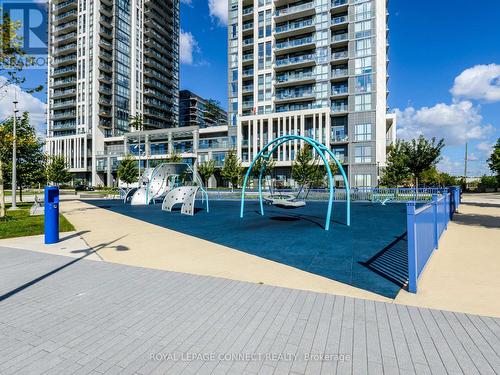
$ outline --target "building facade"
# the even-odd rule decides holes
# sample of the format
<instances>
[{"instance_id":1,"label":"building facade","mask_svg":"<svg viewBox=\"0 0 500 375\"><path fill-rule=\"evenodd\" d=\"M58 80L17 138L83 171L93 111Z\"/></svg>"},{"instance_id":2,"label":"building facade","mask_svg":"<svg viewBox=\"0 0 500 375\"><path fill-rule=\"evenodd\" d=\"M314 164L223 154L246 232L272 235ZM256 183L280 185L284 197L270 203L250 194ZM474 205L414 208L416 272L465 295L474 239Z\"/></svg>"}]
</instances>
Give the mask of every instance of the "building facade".
<instances>
[{"instance_id":1,"label":"building facade","mask_svg":"<svg viewBox=\"0 0 500 375\"><path fill-rule=\"evenodd\" d=\"M179 124L181 127L186 126L196 126L203 128L217 126L226 126L228 123L227 116L227 112L221 108L217 102L203 98L189 90L181 90L179 93Z\"/></svg>"},{"instance_id":2,"label":"building facade","mask_svg":"<svg viewBox=\"0 0 500 375\"><path fill-rule=\"evenodd\" d=\"M244 166L248 165L258 152L268 141L286 134L298 134L314 138L329 147L344 165L351 185L356 187L377 186L380 170L386 165L386 146L395 140L395 116L387 114L387 51L387 0L382 0L229 0L228 56L229 70L229 121L237 130L237 150ZM282 145L273 157L284 178L289 178L292 161L302 145L296 142Z\"/></svg>"},{"instance_id":3,"label":"building facade","mask_svg":"<svg viewBox=\"0 0 500 375\"><path fill-rule=\"evenodd\" d=\"M179 38L179 0L100 0L96 1L76 0L51 0L49 4L49 48L47 126L47 152L51 155L64 155L74 176L93 185L106 185L105 181L97 170L98 159L125 134L129 132L130 116L142 115L144 129L163 129L178 125Z\"/></svg>"}]
</instances>

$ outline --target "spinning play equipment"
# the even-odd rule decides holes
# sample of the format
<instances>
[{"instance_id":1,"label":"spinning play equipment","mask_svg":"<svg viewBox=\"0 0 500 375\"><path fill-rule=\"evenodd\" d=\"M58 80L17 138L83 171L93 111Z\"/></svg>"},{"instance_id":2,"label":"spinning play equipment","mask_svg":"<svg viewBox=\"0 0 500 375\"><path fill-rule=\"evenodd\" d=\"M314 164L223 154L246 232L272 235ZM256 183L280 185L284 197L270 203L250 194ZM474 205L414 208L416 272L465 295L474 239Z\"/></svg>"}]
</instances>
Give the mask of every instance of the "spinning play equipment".
<instances>
[{"instance_id":1,"label":"spinning play equipment","mask_svg":"<svg viewBox=\"0 0 500 375\"><path fill-rule=\"evenodd\" d=\"M259 158L263 158L266 162L282 144L292 141L298 140L308 143L322 160L325 166L328 175L329 187L329 198L327 212L324 229L329 230L333 205L334 193L334 186L333 175L326 156L327 154L336 163L343 178L345 186L347 203L346 208L347 212L346 219L346 224L350 226L350 190L348 181L344 170L341 164L335 156L333 152L324 145L311 138L297 135L286 135L273 140L264 146L255 157L251 163L244 178L241 201L240 216L242 219L244 215L245 193L248 180L255 163ZM290 208L295 204L294 200L298 202L296 208L305 205L305 201L298 200L292 194L288 197L280 200L274 203L277 207ZM260 209L261 215L264 215L264 211L262 187L262 180L265 164L263 164L259 174L258 186Z\"/></svg>"}]
</instances>

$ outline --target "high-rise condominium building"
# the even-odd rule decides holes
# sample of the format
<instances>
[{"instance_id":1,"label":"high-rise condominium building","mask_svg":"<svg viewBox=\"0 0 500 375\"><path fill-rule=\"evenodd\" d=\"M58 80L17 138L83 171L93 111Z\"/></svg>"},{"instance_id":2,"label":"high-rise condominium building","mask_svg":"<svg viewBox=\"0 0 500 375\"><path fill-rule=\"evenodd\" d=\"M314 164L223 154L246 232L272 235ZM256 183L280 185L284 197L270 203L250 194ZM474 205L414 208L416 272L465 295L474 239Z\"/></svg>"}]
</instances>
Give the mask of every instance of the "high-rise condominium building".
<instances>
[{"instance_id":1,"label":"high-rise condominium building","mask_svg":"<svg viewBox=\"0 0 500 375\"><path fill-rule=\"evenodd\" d=\"M106 153L107 143L115 141L130 130L130 116L142 116L144 129L161 129L176 126L178 121L179 23L179 0L51 0L49 4L49 50L48 89L47 150L50 155L65 155L71 171L78 177L94 185L105 184L96 168L97 158Z\"/></svg>"},{"instance_id":2,"label":"high-rise condominium building","mask_svg":"<svg viewBox=\"0 0 500 375\"><path fill-rule=\"evenodd\" d=\"M351 186L376 186L380 170L386 164L386 145L395 139L395 116L387 114L387 34L387 0L229 0L229 112L231 124L237 127L238 153L244 165L248 165L260 149L270 140L286 134L298 134L314 138L330 148L345 167ZM283 144L274 156L278 175L289 179L292 162L301 146L301 142Z\"/></svg>"}]
</instances>

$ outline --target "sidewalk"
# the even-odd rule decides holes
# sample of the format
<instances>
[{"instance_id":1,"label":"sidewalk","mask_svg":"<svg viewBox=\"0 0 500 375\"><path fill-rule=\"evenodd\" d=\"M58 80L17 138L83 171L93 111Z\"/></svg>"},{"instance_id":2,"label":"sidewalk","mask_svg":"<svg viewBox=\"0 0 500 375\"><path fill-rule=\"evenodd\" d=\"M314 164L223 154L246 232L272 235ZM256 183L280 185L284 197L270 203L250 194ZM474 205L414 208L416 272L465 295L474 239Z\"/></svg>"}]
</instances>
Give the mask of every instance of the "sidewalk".
<instances>
[{"instance_id":1,"label":"sidewalk","mask_svg":"<svg viewBox=\"0 0 500 375\"><path fill-rule=\"evenodd\" d=\"M103 262L93 262L0 247L2 259L0 278L0 371L1 375L20 374L298 374L493 374L500 372L500 319L407 306L203 276L184 274Z\"/></svg>"}]
</instances>

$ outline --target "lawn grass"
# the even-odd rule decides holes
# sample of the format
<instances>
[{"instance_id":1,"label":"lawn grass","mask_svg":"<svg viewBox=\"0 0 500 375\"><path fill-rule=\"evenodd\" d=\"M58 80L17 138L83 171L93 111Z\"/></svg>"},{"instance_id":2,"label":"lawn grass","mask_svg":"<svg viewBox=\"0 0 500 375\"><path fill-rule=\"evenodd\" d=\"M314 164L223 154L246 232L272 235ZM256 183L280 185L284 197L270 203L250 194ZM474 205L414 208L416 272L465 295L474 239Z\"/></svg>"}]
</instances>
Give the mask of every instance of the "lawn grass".
<instances>
[{"instance_id":1,"label":"lawn grass","mask_svg":"<svg viewBox=\"0 0 500 375\"><path fill-rule=\"evenodd\" d=\"M9 238L25 236L39 235L44 233L44 215L36 216L30 216L29 212L31 205L30 203L21 203L17 205L20 209L16 211L7 211L5 218L0 219L0 239L4 239ZM74 231L75 229L73 225L60 213L59 220L60 232ZM8 204L7 208L11 206Z\"/></svg>"}]
</instances>

